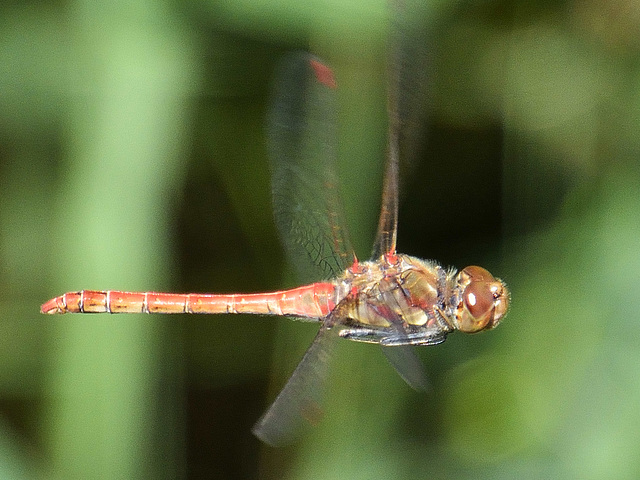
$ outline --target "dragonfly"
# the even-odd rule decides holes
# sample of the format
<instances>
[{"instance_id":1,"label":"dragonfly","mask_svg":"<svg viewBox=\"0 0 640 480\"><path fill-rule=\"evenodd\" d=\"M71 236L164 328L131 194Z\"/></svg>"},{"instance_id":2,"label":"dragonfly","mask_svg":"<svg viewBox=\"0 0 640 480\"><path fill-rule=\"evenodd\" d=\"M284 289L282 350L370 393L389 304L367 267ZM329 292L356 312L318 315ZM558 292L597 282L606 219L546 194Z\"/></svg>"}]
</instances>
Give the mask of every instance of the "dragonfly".
<instances>
[{"instance_id":1,"label":"dragonfly","mask_svg":"<svg viewBox=\"0 0 640 480\"><path fill-rule=\"evenodd\" d=\"M316 421L321 410L321 386L336 337L381 345L391 363L409 385L417 389L425 389L425 378L412 346L427 346L442 343L450 332L477 333L495 328L507 313L510 297L505 283L480 266L469 266L459 271L448 269L431 260L423 260L396 252L398 213L398 142L401 123L395 98L387 101L390 119L381 208L372 257L367 261L358 261L351 247L340 200L336 170L335 94L337 83L333 71L317 57L305 52L292 53L282 64L274 95L274 103L268 124L274 215L288 257L301 267L302 275L315 276L315 280L295 288L266 293L229 294L171 293L86 290L66 293L44 303L40 309L45 314L86 313L228 314L276 315L318 322L320 326L317 335L281 392L252 430L260 439L271 445L287 444L302 423Z\"/></svg>"}]
</instances>

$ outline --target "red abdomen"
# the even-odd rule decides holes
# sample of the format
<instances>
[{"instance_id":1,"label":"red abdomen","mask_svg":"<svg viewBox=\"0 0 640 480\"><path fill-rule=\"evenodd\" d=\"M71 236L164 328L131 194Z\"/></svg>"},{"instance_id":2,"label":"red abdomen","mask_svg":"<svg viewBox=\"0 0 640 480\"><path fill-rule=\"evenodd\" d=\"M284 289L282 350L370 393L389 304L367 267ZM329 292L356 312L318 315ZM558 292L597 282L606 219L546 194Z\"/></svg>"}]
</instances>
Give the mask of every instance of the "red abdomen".
<instances>
[{"instance_id":1,"label":"red abdomen","mask_svg":"<svg viewBox=\"0 0 640 480\"><path fill-rule=\"evenodd\" d=\"M288 290L267 293L245 294L183 294L144 292L100 291L85 290L78 292L71 292L55 298L42 305L41 311L48 314L69 313L162 313L167 314L190 313L212 314L225 313L236 313L297 316L309 318L320 318L326 316L336 305L336 287L331 283L316 283Z\"/></svg>"}]
</instances>

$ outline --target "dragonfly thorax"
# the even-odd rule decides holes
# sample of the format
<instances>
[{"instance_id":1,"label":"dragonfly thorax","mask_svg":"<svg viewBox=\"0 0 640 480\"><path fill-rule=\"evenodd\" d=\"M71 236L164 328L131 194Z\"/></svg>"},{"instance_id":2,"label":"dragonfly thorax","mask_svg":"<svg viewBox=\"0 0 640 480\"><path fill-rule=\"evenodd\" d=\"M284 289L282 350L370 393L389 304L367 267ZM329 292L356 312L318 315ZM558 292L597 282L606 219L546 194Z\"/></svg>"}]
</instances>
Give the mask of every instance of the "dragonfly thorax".
<instances>
[{"instance_id":1,"label":"dragonfly thorax","mask_svg":"<svg viewBox=\"0 0 640 480\"><path fill-rule=\"evenodd\" d=\"M339 296L336 307L331 315L331 322L340 329L340 335L353 340L372 343L391 344L421 343L426 337L430 338L437 334L441 337L452 330L453 326L439 313L445 310L444 303L447 275L443 268L432 262L426 262L404 255L383 256L376 261L371 261L354 264L338 281Z\"/></svg>"}]
</instances>

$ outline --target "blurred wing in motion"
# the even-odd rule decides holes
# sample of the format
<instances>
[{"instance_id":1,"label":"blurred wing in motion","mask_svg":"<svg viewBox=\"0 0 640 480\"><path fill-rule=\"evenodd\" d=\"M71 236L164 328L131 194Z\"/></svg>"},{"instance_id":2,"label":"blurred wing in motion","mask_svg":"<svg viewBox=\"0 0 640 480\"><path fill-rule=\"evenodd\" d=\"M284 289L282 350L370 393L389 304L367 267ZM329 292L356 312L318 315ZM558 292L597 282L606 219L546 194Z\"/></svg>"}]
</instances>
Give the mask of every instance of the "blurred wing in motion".
<instances>
[{"instance_id":1,"label":"blurred wing in motion","mask_svg":"<svg viewBox=\"0 0 640 480\"><path fill-rule=\"evenodd\" d=\"M427 115L430 100L431 66L435 47L428 25L428 6L424 2L413 0L392 0L390 5L393 23L389 40L388 67L393 76L389 78L389 88L395 89L395 112L390 112L390 116L396 116L398 124L398 133L399 162L402 179L411 170L421 152L421 145L424 141Z\"/></svg>"},{"instance_id":2,"label":"blurred wing in motion","mask_svg":"<svg viewBox=\"0 0 640 480\"><path fill-rule=\"evenodd\" d=\"M291 262L298 270L299 277L305 283L339 276L353 260L353 252L345 225L338 180L335 168L337 135L336 126L336 84L332 70L315 57L305 52L295 52L285 56L276 78L273 107L270 113L268 130L269 152L272 170L272 187L275 218L283 244Z\"/></svg>"},{"instance_id":3,"label":"blurred wing in motion","mask_svg":"<svg viewBox=\"0 0 640 480\"><path fill-rule=\"evenodd\" d=\"M411 171L419 149L419 144L424 135L425 112L428 105L427 87L429 59L427 53L430 45L425 25L421 21L420 4L409 0L392 0L390 6L392 23L388 42L387 69L387 100L388 122L387 158L382 196L381 211L376 238L372 254L372 259L377 259L385 253L394 254L396 250L399 197L399 183L400 169L406 175Z\"/></svg>"},{"instance_id":4,"label":"blurred wing in motion","mask_svg":"<svg viewBox=\"0 0 640 480\"><path fill-rule=\"evenodd\" d=\"M314 340L285 386L271 406L255 425L252 431L259 439L272 446L281 446L292 442L299 434L306 422L312 425L318 423L322 416L322 397L324 382L328 369L328 365L335 339L329 329L323 326L319 331Z\"/></svg>"},{"instance_id":5,"label":"blurred wing in motion","mask_svg":"<svg viewBox=\"0 0 640 480\"><path fill-rule=\"evenodd\" d=\"M382 347L383 352L389 362L406 383L412 388L417 391L426 391L428 388L428 381L422 364L415 351L415 347L405 346L400 346Z\"/></svg>"}]
</instances>

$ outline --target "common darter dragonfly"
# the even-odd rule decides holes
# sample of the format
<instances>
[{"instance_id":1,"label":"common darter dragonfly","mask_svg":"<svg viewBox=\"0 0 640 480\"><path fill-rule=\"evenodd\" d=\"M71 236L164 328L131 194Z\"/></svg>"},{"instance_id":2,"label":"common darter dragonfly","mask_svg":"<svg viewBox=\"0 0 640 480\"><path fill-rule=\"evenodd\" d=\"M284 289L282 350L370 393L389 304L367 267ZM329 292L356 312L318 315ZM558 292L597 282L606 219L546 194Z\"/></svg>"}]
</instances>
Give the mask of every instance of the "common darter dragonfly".
<instances>
[{"instance_id":1,"label":"common darter dragonfly","mask_svg":"<svg viewBox=\"0 0 640 480\"><path fill-rule=\"evenodd\" d=\"M300 265L312 266L323 280L287 290L266 293L232 294L167 293L82 290L61 295L44 303L40 310L47 314L80 313L246 314L287 316L318 322L320 327L315 339L275 401L254 427L254 433L266 443L277 445L288 442L303 419L311 420L317 415L319 390L334 338L339 337L359 342L379 344L401 376L414 388L424 388L424 381L419 362L409 346L434 345L444 342L448 334L456 330L467 334L496 328L508 310L509 294L504 283L479 266L469 266L459 271L444 268L434 261L416 258L396 252L398 205L398 139L400 123L394 97L390 96L389 106L390 122L381 212L372 257L367 261L358 261L351 249L337 191L338 185L333 163L335 159L334 104L336 81L330 68L310 54L298 52L289 56L280 72L269 122L270 151L275 219L287 254Z\"/></svg>"}]
</instances>

